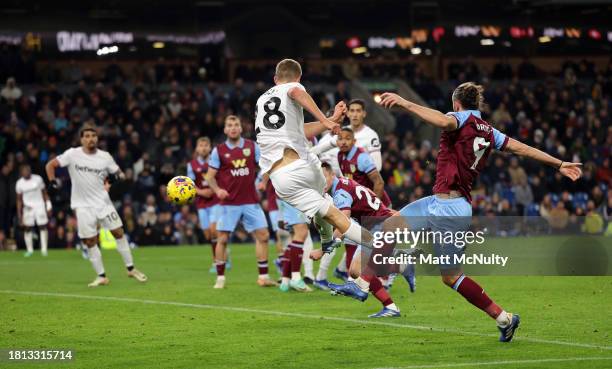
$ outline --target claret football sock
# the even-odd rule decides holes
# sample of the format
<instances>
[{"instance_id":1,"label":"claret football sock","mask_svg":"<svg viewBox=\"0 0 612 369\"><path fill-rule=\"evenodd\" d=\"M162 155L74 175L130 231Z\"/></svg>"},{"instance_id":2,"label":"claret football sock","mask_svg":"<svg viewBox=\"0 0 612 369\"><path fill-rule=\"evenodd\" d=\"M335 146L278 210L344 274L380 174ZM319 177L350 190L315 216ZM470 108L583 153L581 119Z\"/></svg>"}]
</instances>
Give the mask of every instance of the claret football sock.
<instances>
[{"instance_id":1,"label":"claret football sock","mask_svg":"<svg viewBox=\"0 0 612 369\"><path fill-rule=\"evenodd\" d=\"M346 252L345 264L346 270L350 269L350 266L354 256L357 249L357 245L351 244L345 244Z\"/></svg>"},{"instance_id":2,"label":"claret football sock","mask_svg":"<svg viewBox=\"0 0 612 369\"><path fill-rule=\"evenodd\" d=\"M225 272L225 261L223 261L217 260L215 263L218 277L219 276L224 276Z\"/></svg>"},{"instance_id":3,"label":"claret football sock","mask_svg":"<svg viewBox=\"0 0 612 369\"><path fill-rule=\"evenodd\" d=\"M268 263L267 259L265 260L258 260L257 265L258 263L258 269L259 277L262 278L269 278Z\"/></svg>"},{"instance_id":4,"label":"claret football sock","mask_svg":"<svg viewBox=\"0 0 612 369\"><path fill-rule=\"evenodd\" d=\"M455 282L452 287L454 289L473 305L484 311L498 322L498 324L509 324L508 314L489 298L487 294L484 292L483 288L470 278L462 274Z\"/></svg>"},{"instance_id":5,"label":"claret football sock","mask_svg":"<svg viewBox=\"0 0 612 369\"><path fill-rule=\"evenodd\" d=\"M300 280L301 276L300 272L301 268L303 251L303 242L293 240L289 246L289 254L291 269L291 279L296 280Z\"/></svg>"},{"instance_id":6,"label":"claret football sock","mask_svg":"<svg viewBox=\"0 0 612 369\"><path fill-rule=\"evenodd\" d=\"M395 310L399 310L393 301L389 293L383 286L379 278L373 278L369 284L369 290L384 306Z\"/></svg>"}]
</instances>

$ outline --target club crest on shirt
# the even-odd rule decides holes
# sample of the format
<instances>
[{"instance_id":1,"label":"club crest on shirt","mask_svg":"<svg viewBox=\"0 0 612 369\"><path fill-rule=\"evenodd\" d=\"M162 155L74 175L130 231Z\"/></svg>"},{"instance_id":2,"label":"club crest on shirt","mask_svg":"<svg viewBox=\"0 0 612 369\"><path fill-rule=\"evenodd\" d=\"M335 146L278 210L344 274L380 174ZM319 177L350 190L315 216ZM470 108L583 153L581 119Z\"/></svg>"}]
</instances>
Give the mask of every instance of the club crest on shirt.
<instances>
[{"instance_id":1,"label":"club crest on shirt","mask_svg":"<svg viewBox=\"0 0 612 369\"><path fill-rule=\"evenodd\" d=\"M229 153L225 153L224 156L225 158L229 158L230 156L230 154Z\"/></svg>"},{"instance_id":2,"label":"club crest on shirt","mask_svg":"<svg viewBox=\"0 0 612 369\"><path fill-rule=\"evenodd\" d=\"M350 170L353 174L356 170L356 168L354 164L350 164Z\"/></svg>"},{"instance_id":3,"label":"club crest on shirt","mask_svg":"<svg viewBox=\"0 0 612 369\"><path fill-rule=\"evenodd\" d=\"M243 151L244 156L249 157L251 154L251 149L249 148L244 148Z\"/></svg>"}]
</instances>

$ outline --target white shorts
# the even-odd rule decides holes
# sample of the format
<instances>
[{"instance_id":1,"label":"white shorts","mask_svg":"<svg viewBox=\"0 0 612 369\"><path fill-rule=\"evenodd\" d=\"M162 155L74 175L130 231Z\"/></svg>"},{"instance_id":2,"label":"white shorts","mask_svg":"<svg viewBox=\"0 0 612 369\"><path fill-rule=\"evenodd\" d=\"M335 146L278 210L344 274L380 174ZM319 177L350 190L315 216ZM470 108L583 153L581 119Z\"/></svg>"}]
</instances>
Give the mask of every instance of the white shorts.
<instances>
[{"instance_id":1,"label":"white shorts","mask_svg":"<svg viewBox=\"0 0 612 369\"><path fill-rule=\"evenodd\" d=\"M311 220L316 214L325 215L332 204L331 197L323 195L326 181L319 162L308 162L302 159L299 159L271 173L270 178L275 189L278 197L303 213Z\"/></svg>"},{"instance_id":2,"label":"white shorts","mask_svg":"<svg viewBox=\"0 0 612 369\"><path fill-rule=\"evenodd\" d=\"M94 237L98 235L98 225L104 228L112 231L123 226L122 221L113 205L109 204L101 208L84 207L75 209L77 219L78 237L84 239Z\"/></svg>"},{"instance_id":3,"label":"white shorts","mask_svg":"<svg viewBox=\"0 0 612 369\"><path fill-rule=\"evenodd\" d=\"M28 206L24 206L23 211L23 222L24 226L28 227L32 227L36 225L39 226L44 226L48 223L48 219L46 209L44 203L40 206L42 207L34 208Z\"/></svg>"}]
</instances>

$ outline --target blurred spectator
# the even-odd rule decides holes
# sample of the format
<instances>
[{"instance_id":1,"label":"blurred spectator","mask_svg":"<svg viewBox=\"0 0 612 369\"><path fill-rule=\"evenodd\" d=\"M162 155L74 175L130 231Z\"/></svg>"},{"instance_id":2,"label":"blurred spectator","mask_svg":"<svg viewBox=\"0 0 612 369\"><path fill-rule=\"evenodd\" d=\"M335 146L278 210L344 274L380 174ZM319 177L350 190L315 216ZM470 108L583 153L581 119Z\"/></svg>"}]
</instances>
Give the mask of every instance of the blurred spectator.
<instances>
[{"instance_id":1,"label":"blurred spectator","mask_svg":"<svg viewBox=\"0 0 612 369\"><path fill-rule=\"evenodd\" d=\"M527 182L527 178L522 178L518 184L512 187L512 191L514 192L515 196L517 211L519 215L525 215L527 207L534 201L534 197L531 188Z\"/></svg>"},{"instance_id":2,"label":"blurred spectator","mask_svg":"<svg viewBox=\"0 0 612 369\"><path fill-rule=\"evenodd\" d=\"M17 87L16 82L14 77L10 77L7 79L5 87L0 91L0 95L5 99L11 103L21 98L22 94L21 88Z\"/></svg>"}]
</instances>

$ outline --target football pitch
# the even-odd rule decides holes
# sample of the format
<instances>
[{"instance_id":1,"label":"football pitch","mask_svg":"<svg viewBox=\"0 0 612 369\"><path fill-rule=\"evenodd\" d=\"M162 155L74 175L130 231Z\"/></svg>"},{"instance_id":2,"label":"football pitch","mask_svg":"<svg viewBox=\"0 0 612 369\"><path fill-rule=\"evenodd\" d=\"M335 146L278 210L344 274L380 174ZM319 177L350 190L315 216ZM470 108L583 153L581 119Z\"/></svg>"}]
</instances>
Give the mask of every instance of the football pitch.
<instances>
[{"instance_id":1,"label":"football pitch","mask_svg":"<svg viewBox=\"0 0 612 369\"><path fill-rule=\"evenodd\" d=\"M74 355L72 362L32 363L0 363L0 367L157 368L455 368L612 368L612 315L612 277L545 277L489 276L477 278L491 297L508 310L521 314L522 324L511 344L500 344L494 322L433 276L417 277L417 292L410 294L405 280L398 278L391 291L403 317L374 320L366 317L381 308L372 296L364 303L320 291L304 294L295 292L283 293L274 288L261 288L256 285L257 271L253 245L234 245L231 252L233 267L227 274L227 289L213 290L215 276L209 273L210 247L156 247L140 248L134 251L136 266L148 275L149 280L145 285L127 278L119 254L114 250L102 251L110 286L88 289L86 284L95 278L90 265L77 251L53 250L45 260L38 251L28 260L19 253L0 252L0 349L73 349Z\"/></svg>"}]
</instances>

